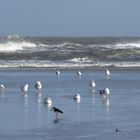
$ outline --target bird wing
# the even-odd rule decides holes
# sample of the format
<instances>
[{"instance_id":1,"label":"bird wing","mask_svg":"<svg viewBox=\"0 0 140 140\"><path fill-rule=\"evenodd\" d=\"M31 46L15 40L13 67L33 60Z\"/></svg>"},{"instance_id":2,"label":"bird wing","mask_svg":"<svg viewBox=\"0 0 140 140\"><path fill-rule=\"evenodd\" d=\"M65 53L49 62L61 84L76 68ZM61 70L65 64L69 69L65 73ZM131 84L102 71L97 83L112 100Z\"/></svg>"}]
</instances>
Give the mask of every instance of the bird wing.
<instances>
[{"instance_id":1,"label":"bird wing","mask_svg":"<svg viewBox=\"0 0 140 140\"><path fill-rule=\"evenodd\" d=\"M59 110L61 109L56 108L56 111L60 113L63 113L63 111Z\"/></svg>"}]
</instances>

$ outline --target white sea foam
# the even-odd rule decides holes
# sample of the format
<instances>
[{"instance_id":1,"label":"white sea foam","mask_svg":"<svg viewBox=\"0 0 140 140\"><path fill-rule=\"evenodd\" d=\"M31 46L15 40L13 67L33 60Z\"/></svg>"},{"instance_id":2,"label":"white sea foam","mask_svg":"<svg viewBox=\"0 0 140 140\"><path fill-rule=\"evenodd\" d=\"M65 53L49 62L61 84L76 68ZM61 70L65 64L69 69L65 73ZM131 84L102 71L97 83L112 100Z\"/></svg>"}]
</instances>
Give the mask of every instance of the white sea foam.
<instances>
[{"instance_id":1,"label":"white sea foam","mask_svg":"<svg viewBox=\"0 0 140 140\"><path fill-rule=\"evenodd\" d=\"M23 50L26 48L31 48L36 47L36 44L29 42L24 41L22 42L17 42L9 41L5 43L0 43L0 52L13 52Z\"/></svg>"},{"instance_id":2,"label":"white sea foam","mask_svg":"<svg viewBox=\"0 0 140 140\"><path fill-rule=\"evenodd\" d=\"M133 48L131 49L136 48L140 48L140 42L134 42L132 43L123 43L109 44L101 44L89 45L89 47L95 48L99 49L97 48L104 49L110 49L114 50L119 49L129 49Z\"/></svg>"},{"instance_id":3,"label":"white sea foam","mask_svg":"<svg viewBox=\"0 0 140 140\"><path fill-rule=\"evenodd\" d=\"M82 62L86 63L89 62L87 63L93 62L87 57L82 57L78 58L75 58L67 60L67 62L78 63L84 63Z\"/></svg>"},{"instance_id":4,"label":"white sea foam","mask_svg":"<svg viewBox=\"0 0 140 140\"><path fill-rule=\"evenodd\" d=\"M9 36L0 42L0 52L14 52L28 49L37 47L38 46L34 43L29 41L27 41L23 38L18 35L9 35Z\"/></svg>"},{"instance_id":5,"label":"white sea foam","mask_svg":"<svg viewBox=\"0 0 140 140\"><path fill-rule=\"evenodd\" d=\"M136 48L140 48L140 42L136 42L138 43L117 43L115 46L116 49L123 49Z\"/></svg>"},{"instance_id":6,"label":"white sea foam","mask_svg":"<svg viewBox=\"0 0 140 140\"><path fill-rule=\"evenodd\" d=\"M68 51L68 49L71 49L76 47L74 46L81 47L81 44L70 43L68 42L63 42L65 43L56 44L48 45L44 45L44 46L55 49L63 49Z\"/></svg>"},{"instance_id":7,"label":"white sea foam","mask_svg":"<svg viewBox=\"0 0 140 140\"><path fill-rule=\"evenodd\" d=\"M68 49L75 49L75 45L78 46L80 46L80 44L75 44L66 42L59 44L51 44L51 45L40 43L41 44L36 44L32 42L26 41L18 36L9 36L7 41L5 42L1 42L0 45L0 52L16 52L24 50L25 51L27 50L31 52L43 51L47 51L51 50L54 51L58 51L69 52L70 50Z\"/></svg>"},{"instance_id":8,"label":"white sea foam","mask_svg":"<svg viewBox=\"0 0 140 140\"><path fill-rule=\"evenodd\" d=\"M18 35L10 35L7 37L10 41L10 39L20 39L20 36Z\"/></svg>"}]
</instances>

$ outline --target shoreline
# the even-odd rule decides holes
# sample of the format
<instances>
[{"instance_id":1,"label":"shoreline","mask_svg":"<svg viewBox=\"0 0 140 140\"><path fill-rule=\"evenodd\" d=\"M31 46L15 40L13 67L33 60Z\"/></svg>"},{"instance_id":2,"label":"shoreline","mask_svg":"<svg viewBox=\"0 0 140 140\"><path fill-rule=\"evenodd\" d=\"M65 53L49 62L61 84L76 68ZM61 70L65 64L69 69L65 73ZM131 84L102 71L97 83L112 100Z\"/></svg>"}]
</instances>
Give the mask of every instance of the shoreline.
<instances>
[{"instance_id":1,"label":"shoreline","mask_svg":"<svg viewBox=\"0 0 140 140\"><path fill-rule=\"evenodd\" d=\"M23 61L25 62L17 61L5 61L1 62L0 63L0 69L108 69L106 68L111 69L140 69L140 62L130 62L132 61L126 62L96 62L92 63L86 62L65 62L57 61L53 62L43 61Z\"/></svg>"},{"instance_id":2,"label":"shoreline","mask_svg":"<svg viewBox=\"0 0 140 140\"><path fill-rule=\"evenodd\" d=\"M120 70L118 69L126 70L124 69L131 70L139 70L140 68L140 67L114 67L106 66L98 67L96 66L97 67L93 66L73 66L65 67L57 66L59 67L55 66L44 67L42 66L43 67L39 66L41 67L36 67L30 66L32 67L25 67L27 66L23 67L13 67L15 66L11 67L1 67L0 65L0 70L78 70L76 69L81 70L99 70L110 69L114 70L112 69Z\"/></svg>"}]
</instances>

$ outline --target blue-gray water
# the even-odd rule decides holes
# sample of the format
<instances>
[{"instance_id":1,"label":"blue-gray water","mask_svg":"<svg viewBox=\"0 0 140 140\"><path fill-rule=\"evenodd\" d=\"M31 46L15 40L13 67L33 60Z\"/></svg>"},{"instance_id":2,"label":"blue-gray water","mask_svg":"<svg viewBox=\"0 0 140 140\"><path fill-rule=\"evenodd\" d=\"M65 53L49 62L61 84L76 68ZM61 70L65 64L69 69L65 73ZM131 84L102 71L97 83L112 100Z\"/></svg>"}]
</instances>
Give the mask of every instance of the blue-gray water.
<instances>
[{"instance_id":1,"label":"blue-gray water","mask_svg":"<svg viewBox=\"0 0 140 140\"><path fill-rule=\"evenodd\" d=\"M0 95L0 138L4 140L45 140L56 139L60 140L71 139L79 140L83 139L108 140L106 139L116 140L120 139L125 140L139 139L140 135L140 108L139 110L140 102L140 85L139 87L140 79L140 71L136 69L131 70L125 69L110 69L111 73L110 77L106 77L104 69L85 69L81 70L82 76L80 77L76 75L76 70L61 70L61 75L56 77L55 70L41 70L0 70L0 83L3 83L5 85L5 89ZM43 104L43 99L46 97L51 97L53 102L53 106L60 108L64 113L59 119L56 119L54 112L49 110L51 109ZM39 98L37 92L34 88L34 85L38 79L41 81L44 88L41 91L43 97ZM22 94L20 87L25 83L29 83L29 95L26 99ZM99 94L99 90L104 88L107 87L110 89L110 94L107 99L103 97ZM88 83L92 80L95 80L96 85L95 91L91 90ZM81 99L79 103L73 99L73 95L78 92L81 96ZM121 130L121 132L115 132L115 128Z\"/></svg>"},{"instance_id":2,"label":"blue-gray water","mask_svg":"<svg viewBox=\"0 0 140 140\"><path fill-rule=\"evenodd\" d=\"M0 37L0 67L57 67L65 68L80 67L117 67L140 67L140 38L136 37L81 37L83 38L77 37L29 37L11 36L6 37Z\"/></svg>"}]
</instances>

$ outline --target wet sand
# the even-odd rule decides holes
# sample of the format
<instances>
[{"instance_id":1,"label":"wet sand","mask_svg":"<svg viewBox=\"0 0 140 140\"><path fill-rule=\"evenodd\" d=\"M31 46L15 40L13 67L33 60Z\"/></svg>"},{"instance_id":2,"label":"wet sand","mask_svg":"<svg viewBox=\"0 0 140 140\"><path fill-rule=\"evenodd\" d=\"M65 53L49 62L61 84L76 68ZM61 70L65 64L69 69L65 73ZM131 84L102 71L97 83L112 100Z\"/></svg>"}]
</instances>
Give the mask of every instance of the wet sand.
<instances>
[{"instance_id":1,"label":"wet sand","mask_svg":"<svg viewBox=\"0 0 140 140\"><path fill-rule=\"evenodd\" d=\"M5 85L5 89L0 94L0 135L1 139L6 140L21 140L26 139L33 140L45 140L56 139L60 140L79 139L91 139L104 140L108 139L115 140L121 139L125 140L139 139L140 135L140 110L139 112L140 100L140 71L136 69L111 69L111 76L107 77L104 69L87 69L79 70L82 72L82 76L76 76L76 70L61 70L60 76L55 75L55 70L24 70L0 70L0 82ZM43 100L45 97L49 97L53 100L53 105L61 109L64 113L57 119L53 111L50 111L51 107L44 105ZM20 87L27 82L29 85L28 97L23 96ZM104 88L107 87L110 89L110 95L106 98L105 98L99 94L99 90ZM39 80L42 82L43 88L39 93L34 87L37 80ZM78 92L81 96L81 99L79 103L73 99L73 95ZM94 79L96 83L96 88L92 90L89 86L89 82ZM121 130L116 132L116 129ZM40 94L42 95L40 98Z\"/></svg>"}]
</instances>

